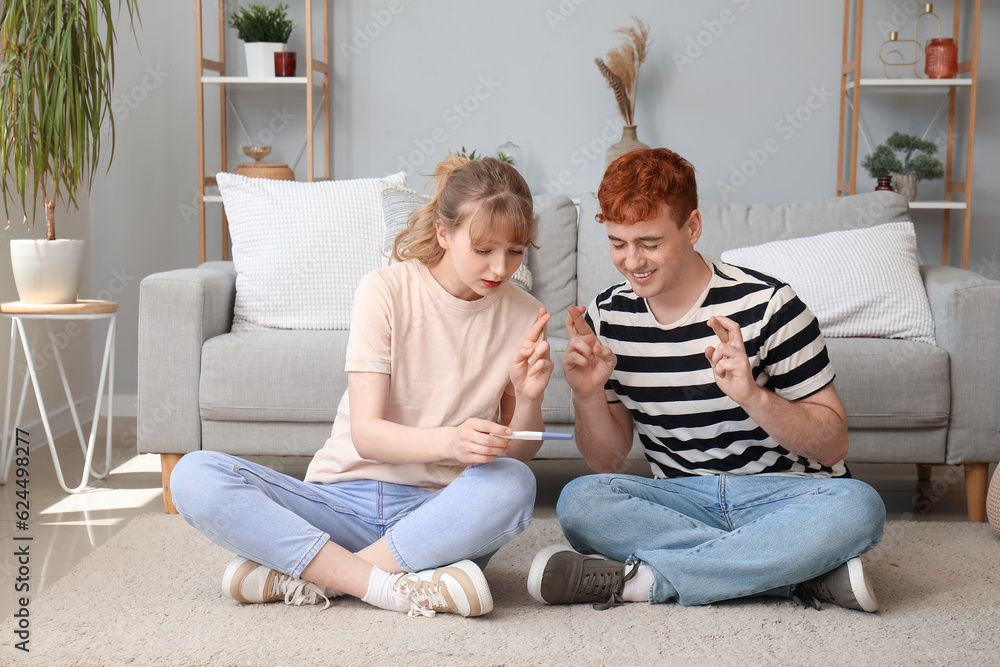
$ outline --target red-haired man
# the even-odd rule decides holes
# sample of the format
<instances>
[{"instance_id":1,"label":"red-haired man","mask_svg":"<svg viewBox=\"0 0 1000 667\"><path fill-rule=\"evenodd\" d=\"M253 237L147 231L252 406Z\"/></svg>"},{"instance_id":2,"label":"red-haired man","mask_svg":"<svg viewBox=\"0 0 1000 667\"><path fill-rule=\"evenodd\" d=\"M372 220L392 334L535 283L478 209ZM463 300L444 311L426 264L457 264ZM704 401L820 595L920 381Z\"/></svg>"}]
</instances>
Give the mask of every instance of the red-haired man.
<instances>
[{"instance_id":1,"label":"red-haired man","mask_svg":"<svg viewBox=\"0 0 1000 667\"><path fill-rule=\"evenodd\" d=\"M599 608L625 601L695 605L753 595L790 597L875 612L878 604L858 556L880 543L885 517L884 503L871 487L850 477L843 460L848 448L846 412L833 385L834 376L816 318L787 285L767 275L723 263L694 250L702 229L694 167L669 149L631 151L610 164L597 193L614 263L627 280L604 291L587 307L570 307L565 326L571 339L562 360L566 378L573 391L576 443L595 474L579 478L566 485L557 504L558 517L572 549L557 544L540 551L532 563L527 587L534 598L549 604L592 602ZM618 474L633 443L633 429L637 430L654 478Z\"/></svg>"}]
</instances>

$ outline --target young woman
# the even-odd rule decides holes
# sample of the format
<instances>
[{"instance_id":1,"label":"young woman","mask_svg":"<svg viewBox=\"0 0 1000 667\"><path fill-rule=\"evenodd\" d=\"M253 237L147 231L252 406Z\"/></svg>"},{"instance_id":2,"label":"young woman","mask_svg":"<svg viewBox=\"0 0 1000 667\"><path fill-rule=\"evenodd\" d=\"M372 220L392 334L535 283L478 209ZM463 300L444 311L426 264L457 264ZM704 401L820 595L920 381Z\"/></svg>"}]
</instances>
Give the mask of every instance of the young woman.
<instances>
[{"instance_id":1,"label":"young woman","mask_svg":"<svg viewBox=\"0 0 1000 667\"><path fill-rule=\"evenodd\" d=\"M535 493L534 475L524 463L534 457L540 442L510 439L515 430L543 430L541 403L552 369L545 329L549 316L534 297L509 283L534 235L530 189L515 169L494 159L473 160L452 156L435 169L436 193L429 203L417 209L393 245L394 264L365 276L356 292L347 355L348 389L339 406L331 437L310 463L304 482L227 454L200 450L184 456L172 473L171 484L176 510L205 536L238 555L223 574L223 591L240 602L316 603L343 592L382 608L430 616L439 611L474 617L491 611L492 597L481 569L497 550L529 526Z\"/></svg>"}]
</instances>

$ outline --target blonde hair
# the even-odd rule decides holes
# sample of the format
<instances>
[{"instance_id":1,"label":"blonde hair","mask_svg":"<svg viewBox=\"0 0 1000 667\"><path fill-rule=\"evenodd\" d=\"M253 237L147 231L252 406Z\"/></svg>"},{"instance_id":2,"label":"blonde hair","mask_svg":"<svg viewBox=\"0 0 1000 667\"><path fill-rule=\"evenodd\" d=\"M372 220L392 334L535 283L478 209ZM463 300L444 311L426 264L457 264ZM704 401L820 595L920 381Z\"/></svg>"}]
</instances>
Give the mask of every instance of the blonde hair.
<instances>
[{"instance_id":1,"label":"blonde hair","mask_svg":"<svg viewBox=\"0 0 1000 667\"><path fill-rule=\"evenodd\" d=\"M432 200L414 210L405 229L394 240L392 254L394 260L418 259L426 265L433 265L443 257L445 252L437 240L436 223L440 221L451 234L468 219L470 239L474 245L486 240L502 237L514 245L532 245L535 227L530 190L523 178L513 167L493 158L471 160L466 156L450 155L436 166L432 178L437 182Z\"/></svg>"}]
</instances>

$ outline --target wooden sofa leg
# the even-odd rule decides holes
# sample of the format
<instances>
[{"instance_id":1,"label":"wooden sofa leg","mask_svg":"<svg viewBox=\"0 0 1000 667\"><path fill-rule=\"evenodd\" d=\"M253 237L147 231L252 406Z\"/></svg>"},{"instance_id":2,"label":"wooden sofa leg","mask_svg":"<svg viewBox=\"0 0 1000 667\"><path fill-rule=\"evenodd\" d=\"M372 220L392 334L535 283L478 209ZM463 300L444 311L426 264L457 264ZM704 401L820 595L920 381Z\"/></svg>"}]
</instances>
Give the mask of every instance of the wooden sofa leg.
<instances>
[{"instance_id":1,"label":"wooden sofa leg","mask_svg":"<svg viewBox=\"0 0 1000 667\"><path fill-rule=\"evenodd\" d=\"M177 511L172 501L172 496L169 483L172 471L182 456L181 454L161 454L161 467L164 507L165 513L170 514L177 514ZM985 512L985 497L983 507Z\"/></svg>"},{"instance_id":2,"label":"wooden sofa leg","mask_svg":"<svg viewBox=\"0 0 1000 667\"><path fill-rule=\"evenodd\" d=\"M933 466L929 464L917 464L917 476L918 480L923 481L929 481L932 477Z\"/></svg>"},{"instance_id":3,"label":"wooden sofa leg","mask_svg":"<svg viewBox=\"0 0 1000 667\"><path fill-rule=\"evenodd\" d=\"M989 463L985 462L965 463L965 479L969 522L985 522L985 518L988 489L988 477Z\"/></svg>"}]
</instances>

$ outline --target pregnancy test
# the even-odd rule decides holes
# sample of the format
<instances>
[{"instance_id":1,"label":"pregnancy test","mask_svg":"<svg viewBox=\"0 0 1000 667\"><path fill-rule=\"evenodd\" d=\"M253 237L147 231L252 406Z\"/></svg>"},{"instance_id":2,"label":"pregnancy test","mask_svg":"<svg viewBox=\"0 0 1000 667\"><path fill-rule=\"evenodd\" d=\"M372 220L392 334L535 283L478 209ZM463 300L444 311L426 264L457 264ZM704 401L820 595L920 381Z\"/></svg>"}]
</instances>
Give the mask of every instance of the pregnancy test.
<instances>
[{"instance_id":1,"label":"pregnancy test","mask_svg":"<svg viewBox=\"0 0 1000 667\"><path fill-rule=\"evenodd\" d=\"M510 439L529 440L539 441L540 440L573 440L573 434L553 432L523 431L514 431L513 435L508 436L500 435L498 437Z\"/></svg>"}]
</instances>

